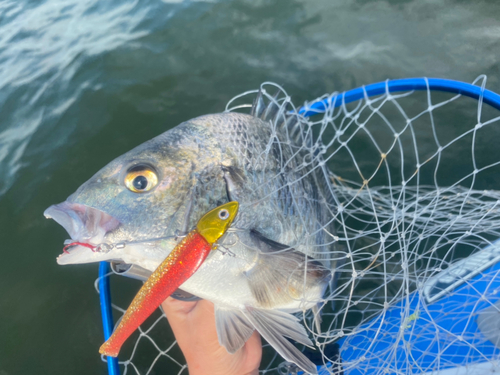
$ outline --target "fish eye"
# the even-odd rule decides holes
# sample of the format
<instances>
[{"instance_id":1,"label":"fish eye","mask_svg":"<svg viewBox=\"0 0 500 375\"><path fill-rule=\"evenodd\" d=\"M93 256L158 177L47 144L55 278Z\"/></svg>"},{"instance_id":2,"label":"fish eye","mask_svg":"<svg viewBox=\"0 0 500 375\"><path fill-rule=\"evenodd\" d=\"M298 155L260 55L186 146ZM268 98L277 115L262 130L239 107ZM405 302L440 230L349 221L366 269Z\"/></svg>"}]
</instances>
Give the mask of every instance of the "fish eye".
<instances>
[{"instance_id":1,"label":"fish eye","mask_svg":"<svg viewBox=\"0 0 500 375\"><path fill-rule=\"evenodd\" d=\"M148 182L147 178L145 176L141 175L138 176L133 179L132 183L133 187L137 190L141 190L141 191L147 188Z\"/></svg>"},{"instance_id":2,"label":"fish eye","mask_svg":"<svg viewBox=\"0 0 500 375\"><path fill-rule=\"evenodd\" d=\"M229 217L229 213L227 209L222 209L220 210L218 215L221 220L227 220Z\"/></svg>"},{"instance_id":3,"label":"fish eye","mask_svg":"<svg viewBox=\"0 0 500 375\"><path fill-rule=\"evenodd\" d=\"M144 165L138 165L129 169L125 177L124 182L126 187L131 191L137 193L141 193L149 191L157 185L158 181L158 177L155 171L151 167Z\"/></svg>"}]
</instances>

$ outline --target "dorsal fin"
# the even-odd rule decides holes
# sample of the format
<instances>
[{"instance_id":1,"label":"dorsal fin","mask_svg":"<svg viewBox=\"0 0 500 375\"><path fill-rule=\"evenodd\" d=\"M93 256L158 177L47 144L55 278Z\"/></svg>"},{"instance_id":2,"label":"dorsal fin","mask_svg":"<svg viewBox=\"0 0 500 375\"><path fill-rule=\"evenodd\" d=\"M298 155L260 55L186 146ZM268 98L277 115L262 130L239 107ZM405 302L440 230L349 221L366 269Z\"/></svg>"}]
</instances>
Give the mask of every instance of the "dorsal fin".
<instances>
[{"instance_id":1,"label":"dorsal fin","mask_svg":"<svg viewBox=\"0 0 500 375\"><path fill-rule=\"evenodd\" d=\"M261 89L260 89L253 103L250 114L255 117L256 117L260 118L265 109L266 105L263 98L263 93Z\"/></svg>"},{"instance_id":2,"label":"dorsal fin","mask_svg":"<svg viewBox=\"0 0 500 375\"><path fill-rule=\"evenodd\" d=\"M278 89L276 93L271 97L261 86L254 100L250 113L253 116L261 119L264 121L269 121L275 125L276 129L282 131L287 130L289 139L298 144L304 144L305 141L303 131L302 121L305 121L302 116L294 112L286 93ZM280 98L280 94L285 94L285 98Z\"/></svg>"}]
</instances>

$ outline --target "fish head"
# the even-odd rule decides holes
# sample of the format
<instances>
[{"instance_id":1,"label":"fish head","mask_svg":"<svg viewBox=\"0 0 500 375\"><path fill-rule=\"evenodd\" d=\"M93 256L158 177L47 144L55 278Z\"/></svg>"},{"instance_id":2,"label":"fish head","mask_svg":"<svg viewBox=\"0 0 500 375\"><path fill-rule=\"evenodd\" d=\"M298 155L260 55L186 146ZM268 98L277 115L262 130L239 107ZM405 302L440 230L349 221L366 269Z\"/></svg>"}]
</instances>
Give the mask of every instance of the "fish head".
<instances>
[{"instance_id":1,"label":"fish head","mask_svg":"<svg viewBox=\"0 0 500 375\"><path fill-rule=\"evenodd\" d=\"M96 262L106 260L116 260L153 270L164 259L177 243L176 237L192 228L199 217L193 216L192 206L200 207L204 213L225 200L222 196L216 197L208 193L200 194L193 191L203 177L203 172L213 167L216 169L217 148L199 125L187 122L135 148L112 161L82 185L64 202L49 207L44 213L47 218L52 218L66 229L71 238L65 242L75 244L57 258L58 264L72 264ZM212 186L209 190L213 193L219 191L224 195L225 188ZM223 184L222 176L216 186Z\"/></svg>"}]
</instances>

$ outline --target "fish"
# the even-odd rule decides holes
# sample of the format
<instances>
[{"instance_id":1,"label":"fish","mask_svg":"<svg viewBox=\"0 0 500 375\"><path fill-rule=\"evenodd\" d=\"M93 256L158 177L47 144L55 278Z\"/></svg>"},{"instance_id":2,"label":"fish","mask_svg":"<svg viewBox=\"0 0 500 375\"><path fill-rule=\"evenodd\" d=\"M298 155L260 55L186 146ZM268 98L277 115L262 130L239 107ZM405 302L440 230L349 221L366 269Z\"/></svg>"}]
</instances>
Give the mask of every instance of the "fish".
<instances>
[{"instance_id":1,"label":"fish","mask_svg":"<svg viewBox=\"0 0 500 375\"><path fill-rule=\"evenodd\" d=\"M66 249L57 259L59 265L77 264L103 261L120 262L152 273L177 245L178 236L189 232L206 212L225 203L234 201L239 203L239 211L231 227L219 241L218 251L212 252L196 272L180 286L180 290L214 303L218 340L230 354L241 348L255 330L285 359L308 373L316 374L316 367L289 339L310 347L314 346L296 314L317 308L324 301L323 296L335 273L335 231L334 220L335 198L322 150L314 147L314 134L308 120L292 108L286 93L279 92L273 97L263 89L258 91L249 113L229 111L201 116L184 122L118 157L102 168L63 202L49 207L44 214L64 227L71 238L65 244L75 244Z\"/></svg>"},{"instance_id":2,"label":"fish","mask_svg":"<svg viewBox=\"0 0 500 375\"><path fill-rule=\"evenodd\" d=\"M110 337L99 349L100 353L108 356L117 357L121 347L126 340L154 311L168 297L184 282L195 273L213 248L218 239L224 234L236 216L238 209L238 202L229 202L210 211L201 218L194 229L186 235L151 275L141 288L126 311L118 326Z\"/></svg>"}]
</instances>

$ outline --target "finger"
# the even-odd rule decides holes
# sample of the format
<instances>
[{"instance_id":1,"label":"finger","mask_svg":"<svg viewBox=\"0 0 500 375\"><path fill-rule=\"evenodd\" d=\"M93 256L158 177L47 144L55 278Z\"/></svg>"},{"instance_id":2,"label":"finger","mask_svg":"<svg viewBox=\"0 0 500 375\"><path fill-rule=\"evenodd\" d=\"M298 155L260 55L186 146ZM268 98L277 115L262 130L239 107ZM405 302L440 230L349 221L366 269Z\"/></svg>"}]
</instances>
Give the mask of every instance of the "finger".
<instances>
[{"instance_id":1,"label":"finger","mask_svg":"<svg viewBox=\"0 0 500 375\"><path fill-rule=\"evenodd\" d=\"M194 309L195 309L199 301L182 301L169 297L162 303L162 307L167 317L172 316L170 317L178 319L185 315L189 313Z\"/></svg>"},{"instance_id":2,"label":"finger","mask_svg":"<svg viewBox=\"0 0 500 375\"><path fill-rule=\"evenodd\" d=\"M190 302L180 301L169 298L162 304L165 314L174 333L179 342L198 342L201 335L204 339L203 342L213 345L218 342L217 334L215 326L214 306L211 302L204 300Z\"/></svg>"},{"instance_id":3,"label":"finger","mask_svg":"<svg viewBox=\"0 0 500 375\"><path fill-rule=\"evenodd\" d=\"M260 363L262 359L262 343L260 334L256 330L254 332L245 344L243 348L244 352L245 359L247 364L250 369L257 369L257 373L258 375L258 370Z\"/></svg>"}]
</instances>

